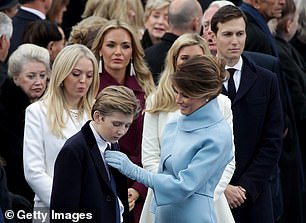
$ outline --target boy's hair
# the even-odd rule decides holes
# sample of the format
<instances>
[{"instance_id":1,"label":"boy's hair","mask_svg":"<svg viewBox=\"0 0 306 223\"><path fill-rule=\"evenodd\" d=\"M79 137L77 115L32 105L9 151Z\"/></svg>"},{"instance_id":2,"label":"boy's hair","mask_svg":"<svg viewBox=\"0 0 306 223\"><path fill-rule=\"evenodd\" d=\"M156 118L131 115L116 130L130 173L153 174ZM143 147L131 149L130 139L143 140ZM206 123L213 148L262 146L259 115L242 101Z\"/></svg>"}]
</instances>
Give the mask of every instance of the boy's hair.
<instances>
[{"instance_id":1,"label":"boy's hair","mask_svg":"<svg viewBox=\"0 0 306 223\"><path fill-rule=\"evenodd\" d=\"M108 116L115 112L119 112L123 113L127 115L133 115L135 119L136 118L140 110L139 100L136 97L132 90L126 87L122 86L109 86L105 88L98 94L98 95L94 104L92 108L92 113L91 111L92 118L95 111L101 112L100 113L105 116Z\"/></svg>"}]
</instances>

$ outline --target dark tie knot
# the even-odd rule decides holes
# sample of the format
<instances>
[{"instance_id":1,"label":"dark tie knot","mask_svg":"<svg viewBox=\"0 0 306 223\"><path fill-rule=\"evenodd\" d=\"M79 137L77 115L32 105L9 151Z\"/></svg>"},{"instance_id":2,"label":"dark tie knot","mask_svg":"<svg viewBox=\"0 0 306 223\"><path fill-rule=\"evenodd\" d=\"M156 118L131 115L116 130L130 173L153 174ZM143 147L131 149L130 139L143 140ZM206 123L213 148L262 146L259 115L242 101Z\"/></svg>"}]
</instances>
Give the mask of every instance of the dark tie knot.
<instances>
[{"instance_id":1,"label":"dark tie knot","mask_svg":"<svg viewBox=\"0 0 306 223\"><path fill-rule=\"evenodd\" d=\"M229 72L230 76L233 76L234 72L235 74L236 69L234 68L228 68L227 71Z\"/></svg>"},{"instance_id":2,"label":"dark tie knot","mask_svg":"<svg viewBox=\"0 0 306 223\"><path fill-rule=\"evenodd\" d=\"M107 147L106 147L105 151L110 150L112 150L110 145L107 143Z\"/></svg>"}]
</instances>

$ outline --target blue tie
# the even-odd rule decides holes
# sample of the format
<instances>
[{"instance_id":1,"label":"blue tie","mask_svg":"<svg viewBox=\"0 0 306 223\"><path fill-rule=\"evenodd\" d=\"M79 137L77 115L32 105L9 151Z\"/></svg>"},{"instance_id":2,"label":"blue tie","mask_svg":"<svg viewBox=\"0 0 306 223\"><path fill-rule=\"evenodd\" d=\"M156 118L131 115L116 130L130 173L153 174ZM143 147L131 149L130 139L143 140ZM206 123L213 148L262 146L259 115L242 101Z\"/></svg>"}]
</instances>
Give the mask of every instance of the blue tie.
<instances>
[{"instance_id":1,"label":"blue tie","mask_svg":"<svg viewBox=\"0 0 306 223\"><path fill-rule=\"evenodd\" d=\"M116 201L116 223L121 223L120 218L120 211L119 204L117 196L116 183L114 178L111 172L112 171L112 167L110 166L108 166L109 172L110 181L111 187L115 195ZM112 146L111 148L109 145L108 143L107 146L106 150L112 150Z\"/></svg>"},{"instance_id":2,"label":"blue tie","mask_svg":"<svg viewBox=\"0 0 306 223\"><path fill-rule=\"evenodd\" d=\"M228 81L228 96L232 102L233 102L236 95L236 89L234 81L233 76L236 70L237 69L231 68L230 68L226 70L230 73L230 77Z\"/></svg>"}]
</instances>

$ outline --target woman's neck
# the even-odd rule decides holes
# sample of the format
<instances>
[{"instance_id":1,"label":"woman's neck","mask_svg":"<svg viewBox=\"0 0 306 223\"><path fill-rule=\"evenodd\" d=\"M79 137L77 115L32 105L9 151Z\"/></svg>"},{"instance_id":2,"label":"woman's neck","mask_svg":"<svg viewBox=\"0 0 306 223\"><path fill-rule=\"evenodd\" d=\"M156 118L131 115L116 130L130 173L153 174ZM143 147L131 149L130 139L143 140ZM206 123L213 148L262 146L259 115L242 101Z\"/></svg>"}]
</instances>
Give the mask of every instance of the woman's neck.
<instances>
[{"instance_id":1,"label":"woman's neck","mask_svg":"<svg viewBox=\"0 0 306 223\"><path fill-rule=\"evenodd\" d=\"M110 71L106 69L107 72L120 84L124 84L126 72L126 67L125 69L117 70L111 70L111 73Z\"/></svg>"}]
</instances>

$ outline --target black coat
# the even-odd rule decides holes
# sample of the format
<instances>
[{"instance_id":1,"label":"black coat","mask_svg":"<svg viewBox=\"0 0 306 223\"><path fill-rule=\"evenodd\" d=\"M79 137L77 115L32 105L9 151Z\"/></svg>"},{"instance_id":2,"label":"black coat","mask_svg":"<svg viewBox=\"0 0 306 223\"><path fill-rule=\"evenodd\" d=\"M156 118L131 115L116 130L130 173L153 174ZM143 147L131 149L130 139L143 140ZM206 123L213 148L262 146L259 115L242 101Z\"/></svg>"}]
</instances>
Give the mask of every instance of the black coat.
<instances>
[{"instance_id":1,"label":"black coat","mask_svg":"<svg viewBox=\"0 0 306 223\"><path fill-rule=\"evenodd\" d=\"M115 208L117 198L112 190L108 176L96 140L90 127L88 121L79 132L67 140L60 152L55 163L50 209L63 213L92 213L93 217L90 221L83 220L80 222L101 223L115 223ZM127 178L113 168L110 168L115 179L117 188L117 194L124 206L124 223L129 222L128 199ZM73 222L65 220L60 222Z\"/></svg>"},{"instance_id":2,"label":"black coat","mask_svg":"<svg viewBox=\"0 0 306 223\"><path fill-rule=\"evenodd\" d=\"M298 133L301 150L303 162L304 177L306 177L306 170L305 166L306 162L306 139L305 135L306 129L306 76L306 63L302 57L299 53L291 44L280 38L276 38L277 46L281 63L281 69L285 77L288 84L289 91L292 99L293 108L295 116Z\"/></svg>"},{"instance_id":3,"label":"black coat","mask_svg":"<svg viewBox=\"0 0 306 223\"><path fill-rule=\"evenodd\" d=\"M141 40L141 44L143 48L144 49L148 48L152 46L153 46L153 44L148 31L147 28L144 32L144 33Z\"/></svg>"},{"instance_id":4,"label":"black coat","mask_svg":"<svg viewBox=\"0 0 306 223\"><path fill-rule=\"evenodd\" d=\"M9 190L14 193L26 197L29 201L33 202L34 194L24 178L23 161L23 144L24 128L25 110L28 105L30 105L30 102L28 98L21 88L16 86L13 82L9 77L4 83L2 87L2 91L0 97L0 140L1 144L0 149L0 154L5 160L7 164L5 168L7 176L8 186Z\"/></svg>"},{"instance_id":5,"label":"black coat","mask_svg":"<svg viewBox=\"0 0 306 223\"><path fill-rule=\"evenodd\" d=\"M260 28L254 20L249 14L245 12L245 13L247 17L247 27L246 32L247 36L244 49L248 51L252 51L259 52L267 54L274 56L276 56L270 43L269 38L265 32Z\"/></svg>"},{"instance_id":6,"label":"black coat","mask_svg":"<svg viewBox=\"0 0 306 223\"><path fill-rule=\"evenodd\" d=\"M34 14L29 12L22 9L19 9L16 15L12 18L13 26L13 32L12 37L10 41L11 45L10 46L8 57L11 55L14 50L16 50L19 45L22 44L22 40L24 31L29 23L33 21L39 20L42 19L38 16Z\"/></svg>"},{"instance_id":7,"label":"black coat","mask_svg":"<svg viewBox=\"0 0 306 223\"><path fill-rule=\"evenodd\" d=\"M272 195L270 189L270 178L277 165L281 153L283 128L282 112L277 78L275 74L252 63L243 55L243 62L240 85L235 98L232 103L235 150L236 168L230 184L235 185L240 185L247 190L247 200L242 206L232 210L236 222L260 223L270 223L274 221L273 216ZM222 93L227 94L224 87Z\"/></svg>"},{"instance_id":8,"label":"black coat","mask_svg":"<svg viewBox=\"0 0 306 223\"><path fill-rule=\"evenodd\" d=\"M165 35L161 38L161 42L154 45L150 47L145 50L145 60L147 63L152 73L154 82L157 84L158 80L159 80L159 76L161 72L164 68L165 59L168 52L174 42L178 37L177 35L170 33L165 33Z\"/></svg>"}]
</instances>

